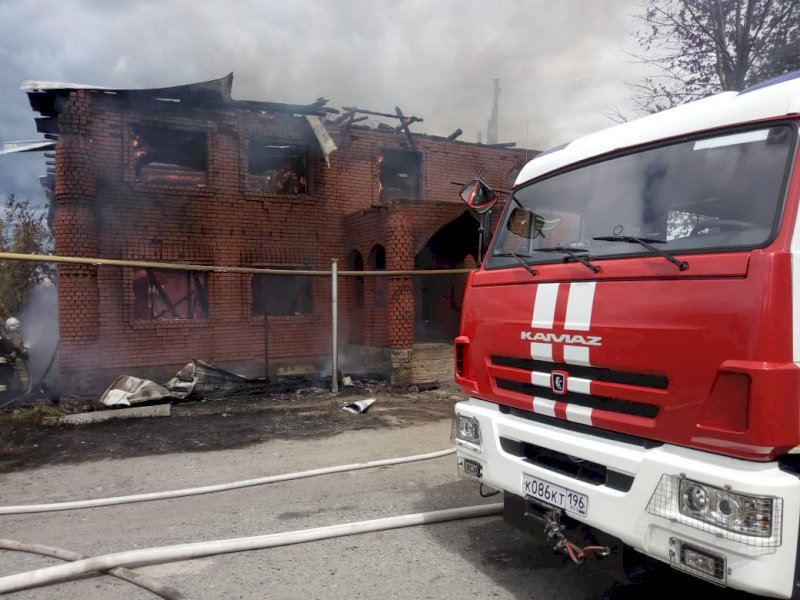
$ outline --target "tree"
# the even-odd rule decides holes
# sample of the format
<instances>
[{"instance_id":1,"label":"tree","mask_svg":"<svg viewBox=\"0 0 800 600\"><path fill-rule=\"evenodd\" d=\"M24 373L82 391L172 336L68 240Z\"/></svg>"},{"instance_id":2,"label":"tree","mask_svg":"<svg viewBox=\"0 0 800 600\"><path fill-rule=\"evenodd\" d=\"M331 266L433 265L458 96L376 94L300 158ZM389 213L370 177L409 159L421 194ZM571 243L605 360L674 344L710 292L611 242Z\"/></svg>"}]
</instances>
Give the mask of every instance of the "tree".
<instances>
[{"instance_id":1,"label":"tree","mask_svg":"<svg viewBox=\"0 0 800 600\"><path fill-rule=\"evenodd\" d=\"M52 233L47 223L46 211L37 211L30 207L29 202L19 200L12 194L6 198L0 218L0 251L8 253L31 254L51 254L53 243ZM3 319L19 313L25 302L28 293L33 286L54 281L55 269L50 264L16 260L1 260L0 265L0 315Z\"/></svg>"},{"instance_id":2,"label":"tree","mask_svg":"<svg viewBox=\"0 0 800 600\"><path fill-rule=\"evenodd\" d=\"M636 113L652 113L723 91L738 90L800 67L800 0L642 0L640 13L633 16L640 27L633 33L644 54L633 54L636 61L656 67L656 74L636 83L629 83Z\"/></svg>"}]
</instances>

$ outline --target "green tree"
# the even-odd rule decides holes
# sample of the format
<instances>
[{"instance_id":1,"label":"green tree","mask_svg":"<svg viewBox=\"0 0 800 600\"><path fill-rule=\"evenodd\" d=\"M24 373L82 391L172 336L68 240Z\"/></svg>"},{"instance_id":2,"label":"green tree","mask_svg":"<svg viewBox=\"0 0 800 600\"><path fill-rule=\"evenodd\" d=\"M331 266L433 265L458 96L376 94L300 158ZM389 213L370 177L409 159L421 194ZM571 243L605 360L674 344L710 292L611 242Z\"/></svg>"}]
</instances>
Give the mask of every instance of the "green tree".
<instances>
[{"instance_id":1,"label":"green tree","mask_svg":"<svg viewBox=\"0 0 800 600\"><path fill-rule=\"evenodd\" d=\"M636 61L655 67L655 74L641 81L627 84L631 90L635 112L652 113L722 91L738 90L800 67L800 0L641 0L639 13L633 16L639 28L633 34L643 52L634 55Z\"/></svg>"},{"instance_id":2,"label":"green tree","mask_svg":"<svg viewBox=\"0 0 800 600\"><path fill-rule=\"evenodd\" d=\"M18 200L13 194L7 197L0 215L0 251L8 253L27 254L52 254L53 236L47 222L46 212L33 210L28 201ZM17 314L24 304L28 293L33 286L39 284L54 283L55 270L51 264L17 260L0 260L0 317L4 318Z\"/></svg>"}]
</instances>

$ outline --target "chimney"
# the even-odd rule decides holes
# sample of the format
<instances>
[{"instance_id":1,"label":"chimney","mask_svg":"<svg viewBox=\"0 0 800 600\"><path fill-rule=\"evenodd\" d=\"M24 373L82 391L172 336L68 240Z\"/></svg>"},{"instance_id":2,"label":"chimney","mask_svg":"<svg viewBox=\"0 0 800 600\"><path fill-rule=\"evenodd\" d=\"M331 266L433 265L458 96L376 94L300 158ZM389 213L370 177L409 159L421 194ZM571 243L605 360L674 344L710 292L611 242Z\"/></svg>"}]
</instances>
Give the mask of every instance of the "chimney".
<instances>
[{"instance_id":1,"label":"chimney","mask_svg":"<svg viewBox=\"0 0 800 600\"><path fill-rule=\"evenodd\" d=\"M496 78L493 80L494 84L494 90L493 105L490 119L489 119L487 127L487 144L496 144L499 142L498 137L498 104L500 91L499 83L499 79Z\"/></svg>"}]
</instances>

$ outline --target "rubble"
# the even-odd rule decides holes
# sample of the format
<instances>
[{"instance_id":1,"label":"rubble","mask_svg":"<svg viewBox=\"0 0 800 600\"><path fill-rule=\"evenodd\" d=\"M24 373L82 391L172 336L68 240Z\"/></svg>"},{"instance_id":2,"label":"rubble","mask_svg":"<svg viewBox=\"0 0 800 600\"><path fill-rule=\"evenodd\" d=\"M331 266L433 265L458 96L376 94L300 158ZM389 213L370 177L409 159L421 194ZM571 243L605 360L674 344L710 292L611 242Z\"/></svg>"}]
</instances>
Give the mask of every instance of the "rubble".
<instances>
[{"instance_id":1,"label":"rubble","mask_svg":"<svg viewBox=\"0 0 800 600\"><path fill-rule=\"evenodd\" d=\"M355 414L361 414L367 411L372 404L376 401L376 398L369 398L357 401L348 404L342 407L345 410L351 412Z\"/></svg>"},{"instance_id":2,"label":"rubble","mask_svg":"<svg viewBox=\"0 0 800 600\"><path fill-rule=\"evenodd\" d=\"M174 400L183 400L193 396L206 396L216 394L229 394L253 388L264 387L265 378L249 378L226 370L198 359L193 360L180 370L163 386L150 380L124 375L117 378L99 399L100 403L108 407L125 407L137 405L162 403Z\"/></svg>"}]
</instances>

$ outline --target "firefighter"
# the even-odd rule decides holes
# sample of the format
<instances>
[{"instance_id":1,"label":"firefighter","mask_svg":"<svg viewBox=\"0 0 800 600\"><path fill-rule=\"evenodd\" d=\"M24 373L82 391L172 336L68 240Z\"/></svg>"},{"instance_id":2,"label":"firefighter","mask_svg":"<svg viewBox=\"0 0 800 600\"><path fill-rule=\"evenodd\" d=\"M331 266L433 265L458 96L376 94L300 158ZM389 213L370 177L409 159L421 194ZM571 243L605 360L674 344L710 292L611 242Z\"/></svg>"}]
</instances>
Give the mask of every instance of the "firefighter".
<instances>
[{"instance_id":1,"label":"firefighter","mask_svg":"<svg viewBox=\"0 0 800 600\"><path fill-rule=\"evenodd\" d=\"M28 350L24 343L20 330L20 322L16 317L11 317L6 320L5 325L6 336L14 350L9 357L13 363L14 369L21 391L26 394L30 392L31 386L30 377L27 364L28 358Z\"/></svg>"}]
</instances>

